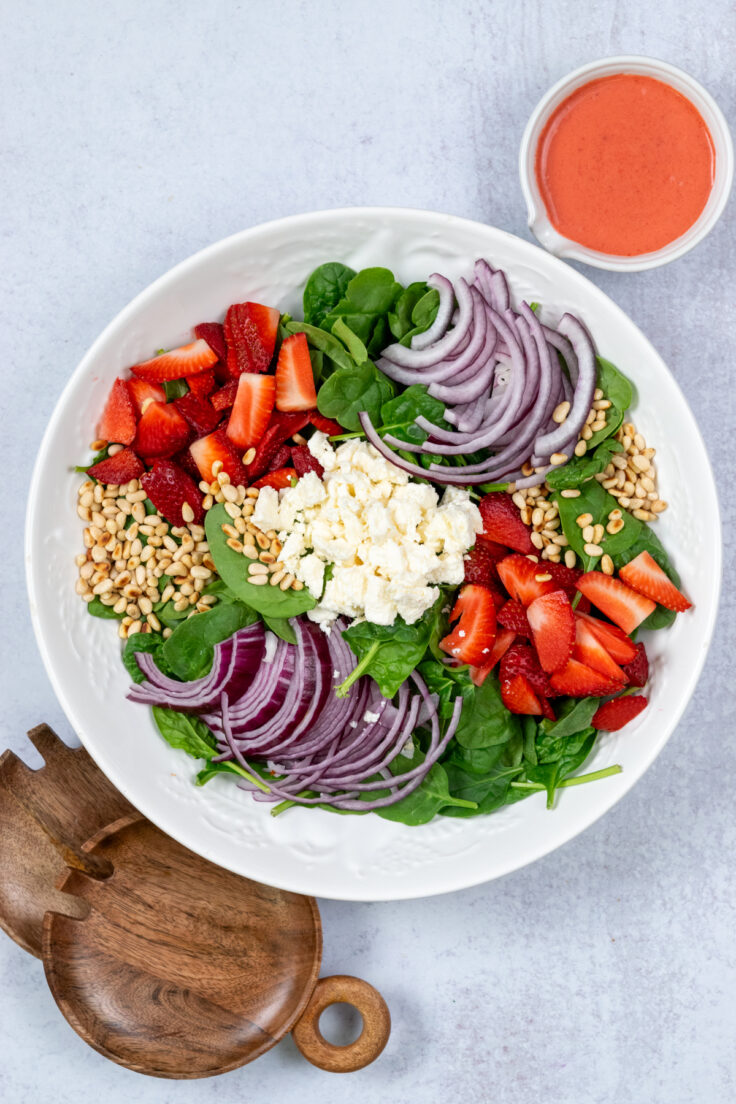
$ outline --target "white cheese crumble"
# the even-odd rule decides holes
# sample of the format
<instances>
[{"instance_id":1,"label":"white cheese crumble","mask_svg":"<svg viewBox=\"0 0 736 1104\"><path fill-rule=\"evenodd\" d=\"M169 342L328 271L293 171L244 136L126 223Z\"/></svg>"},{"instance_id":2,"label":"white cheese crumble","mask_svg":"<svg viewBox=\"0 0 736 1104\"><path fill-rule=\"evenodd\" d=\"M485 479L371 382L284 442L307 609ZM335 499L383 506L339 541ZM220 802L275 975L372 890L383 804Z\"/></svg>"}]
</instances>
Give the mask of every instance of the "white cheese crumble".
<instances>
[{"instance_id":1,"label":"white cheese crumble","mask_svg":"<svg viewBox=\"0 0 736 1104\"><path fill-rule=\"evenodd\" d=\"M324 433L314 432L308 447L324 468L323 480L314 472L306 473L295 486L278 492L263 487L251 519L260 530L276 530L283 547L279 558L288 572L301 580L318 603L307 615L325 628L340 615L390 626L398 615L411 625L438 599L438 584L460 585L464 576L464 556L482 529L481 514L465 490L447 487L441 500L429 484L411 481L406 473L382 457L372 445L354 438L333 449Z\"/></svg>"}]
</instances>

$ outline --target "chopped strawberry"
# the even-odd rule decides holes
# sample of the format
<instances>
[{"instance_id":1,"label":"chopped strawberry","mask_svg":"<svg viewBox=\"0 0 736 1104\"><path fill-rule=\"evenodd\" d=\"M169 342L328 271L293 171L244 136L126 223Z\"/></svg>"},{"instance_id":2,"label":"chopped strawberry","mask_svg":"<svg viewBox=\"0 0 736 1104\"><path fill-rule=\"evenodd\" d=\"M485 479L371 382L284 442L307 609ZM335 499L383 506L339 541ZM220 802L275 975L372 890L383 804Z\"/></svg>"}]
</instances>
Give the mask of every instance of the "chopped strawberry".
<instances>
[{"instance_id":1,"label":"chopped strawberry","mask_svg":"<svg viewBox=\"0 0 736 1104\"><path fill-rule=\"evenodd\" d=\"M169 457L185 446L191 435L190 426L174 405L161 402L152 402L146 408L140 419L135 440L135 450L146 458Z\"/></svg>"},{"instance_id":2,"label":"chopped strawberry","mask_svg":"<svg viewBox=\"0 0 736 1104\"><path fill-rule=\"evenodd\" d=\"M219 415L205 396L201 397L193 392L190 392L174 401L174 406L183 416L192 428L197 437L203 436L211 432L219 422Z\"/></svg>"},{"instance_id":3,"label":"chopped strawberry","mask_svg":"<svg viewBox=\"0 0 736 1104\"><path fill-rule=\"evenodd\" d=\"M656 603L642 595L614 577L606 575L599 571L593 571L582 575L578 582L578 589L599 609L612 621L627 633L631 632L655 610Z\"/></svg>"},{"instance_id":4,"label":"chopped strawberry","mask_svg":"<svg viewBox=\"0 0 736 1104\"><path fill-rule=\"evenodd\" d=\"M136 432L136 410L125 380L118 378L114 382L106 402L98 428L98 434L104 441L129 445L133 442Z\"/></svg>"},{"instance_id":5,"label":"chopped strawberry","mask_svg":"<svg viewBox=\"0 0 736 1104\"><path fill-rule=\"evenodd\" d=\"M476 686L480 686L493 668L502 658L514 642L516 635L511 629L501 629L497 634L487 663L482 666L470 666L470 678Z\"/></svg>"},{"instance_id":6,"label":"chopped strawberry","mask_svg":"<svg viewBox=\"0 0 736 1104\"><path fill-rule=\"evenodd\" d=\"M142 414L142 409L147 400L158 402L166 402L166 397L164 389L157 384L149 382L145 380L133 377L126 381L128 389L138 415Z\"/></svg>"},{"instance_id":7,"label":"chopped strawberry","mask_svg":"<svg viewBox=\"0 0 736 1104\"><path fill-rule=\"evenodd\" d=\"M579 602L576 612L576 616L582 619L595 635L619 666L630 663L635 659L637 652L637 647L623 631L616 626L592 616L581 610Z\"/></svg>"},{"instance_id":8,"label":"chopped strawberry","mask_svg":"<svg viewBox=\"0 0 736 1104\"><path fill-rule=\"evenodd\" d=\"M194 522L200 525L204 517L201 493L192 479L173 461L165 459L156 459L151 470L141 476L141 484L161 515L174 526L186 525L182 512L183 503L188 503L194 514Z\"/></svg>"},{"instance_id":9,"label":"chopped strawberry","mask_svg":"<svg viewBox=\"0 0 736 1104\"><path fill-rule=\"evenodd\" d=\"M573 653L573 657L583 663L607 677L624 685L627 680L626 676L621 667L617 665L609 653L596 635L582 618L575 618L575 645Z\"/></svg>"},{"instance_id":10,"label":"chopped strawberry","mask_svg":"<svg viewBox=\"0 0 736 1104\"><path fill-rule=\"evenodd\" d=\"M202 477L189 449L185 448L171 457L172 462L184 470L195 482L198 485Z\"/></svg>"},{"instance_id":11,"label":"chopped strawberry","mask_svg":"<svg viewBox=\"0 0 736 1104\"><path fill-rule=\"evenodd\" d=\"M484 587L472 584L462 586L450 616L451 621L459 619L458 623L450 633L440 641L440 648L459 662L481 667L490 657L496 634L496 615L495 606L490 592Z\"/></svg>"},{"instance_id":12,"label":"chopped strawberry","mask_svg":"<svg viewBox=\"0 0 736 1104\"><path fill-rule=\"evenodd\" d=\"M575 607L574 606L576 614L590 614L591 610L591 604L587 598L585 597L578 591L577 594L577 601ZM572 601L575 595L569 595Z\"/></svg>"},{"instance_id":13,"label":"chopped strawberry","mask_svg":"<svg viewBox=\"0 0 736 1104\"><path fill-rule=\"evenodd\" d=\"M230 377L237 378L242 372L265 373L268 369L273 356L278 329L280 314L278 310L251 302L234 304L228 309L224 324L224 334L227 345L227 367Z\"/></svg>"},{"instance_id":14,"label":"chopped strawberry","mask_svg":"<svg viewBox=\"0 0 736 1104\"><path fill-rule=\"evenodd\" d=\"M212 465L219 460L222 464L222 468L230 477L231 483L237 486L242 485L247 486L249 481L247 472L236 449L225 433L223 429L217 429L210 434L193 442L189 450L198 468L201 478L209 482L213 480Z\"/></svg>"},{"instance_id":15,"label":"chopped strawberry","mask_svg":"<svg viewBox=\"0 0 736 1104\"><path fill-rule=\"evenodd\" d=\"M599 707L592 719L592 723L595 728L610 731L617 731L622 728L642 712L648 704L648 699L644 696L631 696L627 695L605 703Z\"/></svg>"},{"instance_id":16,"label":"chopped strawberry","mask_svg":"<svg viewBox=\"0 0 736 1104\"><path fill-rule=\"evenodd\" d=\"M465 582L488 586L498 580L498 573L496 569L496 559L483 543L478 542L465 558L464 577Z\"/></svg>"},{"instance_id":17,"label":"chopped strawberry","mask_svg":"<svg viewBox=\"0 0 736 1104\"><path fill-rule=\"evenodd\" d=\"M309 421L316 429L330 436L336 436L341 435L345 432L343 427L337 422L324 416L316 410L309 411Z\"/></svg>"},{"instance_id":18,"label":"chopped strawberry","mask_svg":"<svg viewBox=\"0 0 736 1104\"><path fill-rule=\"evenodd\" d=\"M291 467L287 467L271 471L250 485L256 488L270 487L279 490L291 487L293 483L298 477L295 468Z\"/></svg>"},{"instance_id":19,"label":"chopped strawberry","mask_svg":"<svg viewBox=\"0 0 736 1104\"><path fill-rule=\"evenodd\" d=\"M623 666L622 670L631 686L644 687L648 681L649 673L649 666L647 654L643 643L636 643L635 646L637 654L635 658L629 663Z\"/></svg>"},{"instance_id":20,"label":"chopped strawberry","mask_svg":"<svg viewBox=\"0 0 736 1104\"><path fill-rule=\"evenodd\" d=\"M487 554L491 556L496 561L509 555L511 550L507 547L495 541L487 539L480 533L477 538L478 543L476 547L480 546L484 548Z\"/></svg>"},{"instance_id":21,"label":"chopped strawberry","mask_svg":"<svg viewBox=\"0 0 736 1104\"><path fill-rule=\"evenodd\" d=\"M196 337L204 340L216 355L216 359L220 361L225 362L227 358L227 344L225 339L224 328L222 324L217 322L212 322L208 323L201 323L194 327L194 333Z\"/></svg>"},{"instance_id":22,"label":"chopped strawberry","mask_svg":"<svg viewBox=\"0 0 736 1104\"><path fill-rule=\"evenodd\" d=\"M240 450L248 449L260 442L269 423L274 404L275 384L273 376L245 372L239 377L237 393L227 426L227 435Z\"/></svg>"},{"instance_id":23,"label":"chopped strawberry","mask_svg":"<svg viewBox=\"0 0 736 1104\"><path fill-rule=\"evenodd\" d=\"M302 333L296 333L287 338L281 345L275 372L276 388L276 408L280 411L287 412L311 410L316 406L317 398L313 372L306 335Z\"/></svg>"},{"instance_id":24,"label":"chopped strawberry","mask_svg":"<svg viewBox=\"0 0 736 1104\"><path fill-rule=\"evenodd\" d=\"M484 539L493 541L524 554L531 554L535 550L530 537L530 531L521 519L519 512L510 495L503 492L493 492L486 495L480 500L479 507L483 523L483 530L480 536Z\"/></svg>"},{"instance_id":25,"label":"chopped strawberry","mask_svg":"<svg viewBox=\"0 0 736 1104\"><path fill-rule=\"evenodd\" d=\"M620 569L619 576L626 584L656 603L674 611L684 612L693 605L680 591L647 551L644 551Z\"/></svg>"},{"instance_id":26,"label":"chopped strawberry","mask_svg":"<svg viewBox=\"0 0 736 1104\"><path fill-rule=\"evenodd\" d=\"M550 677L551 686L558 694L577 696L601 696L618 692L621 688L621 683L610 679L579 661L573 658L560 670L553 673Z\"/></svg>"},{"instance_id":27,"label":"chopped strawberry","mask_svg":"<svg viewBox=\"0 0 736 1104\"><path fill-rule=\"evenodd\" d=\"M281 413L274 411L269 425L260 442L256 447L256 457L248 467L248 475L251 480L257 478L268 470L274 457L281 446L296 433L301 431L309 422L308 414L299 412L289 413Z\"/></svg>"},{"instance_id":28,"label":"chopped strawberry","mask_svg":"<svg viewBox=\"0 0 736 1104\"><path fill-rule=\"evenodd\" d=\"M542 715L542 707L540 702L528 681L523 675L519 674L507 679L501 679L501 692L502 700L507 709L514 714L531 715Z\"/></svg>"},{"instance_id":29,"label":"chopped strawberry","mask_svg":"<svg viewBox=\"0 0 736 1104\"><path fill-rule=\"evenodd\" d=\"M293 465L299 477L304 475L311 471L316 473L321 479L324 474L324 468L316 457L313 456L306 445L291 446L290 452Z\"/></svg>"},{"instance_id":30,"label":"chopped strawberry","mask_svg":"<svg viewBox=\"0 0 736 1104\"><path fill-rule=\"evenodd\" d=\"M210 400L215 410L219 412L224 411L231 408L234 404L238 389L238 380L231 380L212 395Z\"/></svg>"},{"instance_id":31,"label":"chopped strawberry","mask_svg":"<svg viewBox=\"0 0 736 1104\"><path fill-rule=\"evenodd\" d=\"M514 599L510 599L498 610L497 619L499 624L519 635L530 638L532 634L528 620L525 607L518 601Z\"/></svg>"},{"instance_id":32,"label":"chopped strawberry","mask_svg":"<svg viewBox=\"0 0 736 1104\"><path fill-rule=\"evenodd\" d=\"M99 482L107 484L120 484L129 482L140 477L144 470L143 464L132 448L125 448L113 456L105 459L90 467L87 473Z\"/></svg>"},{"instance_id":33,"label":"chopped strawberry","mask_svg":"<svg viewBox=\"0 0 736 1104\"><path fill-rule=\"evenodd\" d=\"M502 659L499 671L500 679L507 679L519 674L524 675L536 693L540 696L548 697L554 694L549 678L542 668L534 650L529 644L516 642L507 652Z\"/></svg>"},{"instance_id":34,"label":"chopped strawberry","mask_svg":"<svg viewBox=\"0 0 736 1104\"><path fill-rule=\"evenodd\" d=\"M542 595L557 590L557 586L544 565L534 562L521 554L512 554L497 562L497 568L500 579L511 597L519 601L526 606Z\"/></svg>"},{"instance_id":35,"label":"chopped strawberry","mask_svg":"<svg viewBox=\"0 0 736 1104\"><path fill-rule=\"evenodd\" d=\"M207 369L206 371L190 377L186 381L189 387L190 392L202 398L209 396L216 386L216 377L213 369Z\"/></svg>"},{"instance_id":36,"label":"chopped strawberry","mask_svg":"<svg viewBox=\"0 0 736 1104\"><path fill-rule=\"evenodd\" d=\"M269 463L268 470L273 471L281 468L290 466L292 463L292 448L288 445L281 445Z\"/></svg>"},{"instance_id":37,"label":"chopped strawberry","mask_svg":"<svg viewBox=\"0 0 736 1104\"><path fill-rule=\"evenodd\" d=\"M192 376L208 369L216 362L217 356L202 338L191 343L163 353L151 359L134 365L130 371L139 378L156 383Z\"/></svg>"},{"instance_id":38,"label":"chopped strawberry","mask_svg":"<svg viewBox=\"0 0 736 1104\"><path fill-rule=\"evenodd\" d=\"M571 599L575 594L578 581L582 574L580 570L573 568L569 568L563 564L557 564L545 561L544 566L544 573L552 575L552 580L557 588L565 591Z\"/></svg>"}]
</instances>

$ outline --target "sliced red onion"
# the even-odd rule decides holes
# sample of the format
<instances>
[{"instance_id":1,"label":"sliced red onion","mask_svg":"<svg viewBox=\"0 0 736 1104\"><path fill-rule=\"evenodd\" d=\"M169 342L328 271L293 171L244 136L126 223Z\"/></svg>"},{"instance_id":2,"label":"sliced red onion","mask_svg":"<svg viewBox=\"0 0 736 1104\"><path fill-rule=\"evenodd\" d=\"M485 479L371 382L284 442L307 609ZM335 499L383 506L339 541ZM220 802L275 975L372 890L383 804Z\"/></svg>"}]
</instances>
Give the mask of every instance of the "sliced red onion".
<instances>
[{"instance_id":1,"label":"sliced red onion","mask_svg":"<svg viewBox=\"0 0 736 1104\"><path fill-rule=\"evenodd\" d=\"M420 351L432 345L443 337L449 326L455 303L455 291L451 282L445 277L437 273L433 273L426 282L428 287L438 291L440 300L437 313L431 326L424 332L413 337L411 343L411 349Z\"/></svg>"},{"instance_id":2,"label":"sliced red onion","mask_svg":"<svg viewBox=\"0 0 736 1104\"><path fill-rule=\"evenodd\" d=\"M548 458L555 453L561 451L573 438L577 439L591 407L596 384L596 367L595 352L591 339L582 323L569 314L564 314L557 329L562 336L569 338L578 366L578 377L576 382L572 407L565 421L552 431L537 438L535 442L534 452L536 456Z\"/></svg>"},{"instance_id":3,"label":"sliced red onion","mask_svg":"<svg viewBox=\"0 0 736 1104\"><path fill-rule=\"evenodd\" d=\"M392 344L382 351L382 359L379 363L383 371L390 376L394 366L407 369L432 368L456 349L459 343L469 331L473 316L473 300L469 285L462 277L455 286L455 293L459 308L459 312L456 325L431 347L419 350L403 346L398 343Z\"/></svg>"}]
</instances>

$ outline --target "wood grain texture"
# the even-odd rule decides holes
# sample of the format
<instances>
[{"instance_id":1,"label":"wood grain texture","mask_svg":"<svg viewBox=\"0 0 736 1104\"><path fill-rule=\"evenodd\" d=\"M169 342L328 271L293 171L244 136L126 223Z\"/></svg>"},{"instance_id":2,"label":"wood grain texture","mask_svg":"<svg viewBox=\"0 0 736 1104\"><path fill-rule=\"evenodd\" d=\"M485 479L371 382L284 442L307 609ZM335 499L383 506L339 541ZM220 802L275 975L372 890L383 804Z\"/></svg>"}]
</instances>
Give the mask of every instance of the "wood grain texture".
<instances>
[{"instance_id":1,"label":"wood grain texture","mask_svg":"<svg viewBox=\"0 0 736 1104\"><path fill-rule=\"evenodd\" d=\"M86 913L86 906L60 894L54 887L68 865L85 866L92 872L100 865L86 858L82 846L89 837L110 821L134 812L133 806L114 788L83 748L71 749L60 740L49 726L42 724L29 731L29 737L46 762L40 769L33 771L11 751L5 751L0 758L0 927L24 949L40 958L44 914L49 908L81 916Z\"/></svg>"},{"instance_id":2,"label":"wood grain texture","mask_svg":"<svg viewBox=\"0 0 736 1104\"><path fill-rule=\"evenodd\" d=\"M47 979L60 1009L82 1038L106 1057L137 1071L169 1078L197 1078L230 1070L259 1056L290 1030L307 1005L317 979L321 957L321 924L315 900L251 882L209 863L182 847L142 818L134 816L111 825L88 844L87 851L111 862L115 872L106 880L94 880L78 870L69 871L59 887L90 904L89 917L83 921L49 911L44 921L43 954Z\"/></svg>"},{"instance_id":3,"label":"wood grain texture","mask_svg":"<svg viewBox=\"0 0 736 1104\"><path fill-rule=\"evenodd\" d=\"M366 981L349 975L334 975L319 980L307 1007L292 1032L297 1047L312 1064L331 1072L352 1072L365 1067L377 1058L386 1046L390 1034L391 1022L388 1006L379 992ZM328 1006L342 1002L351 1004L362 1014L363 1026L360 1034L354 1042L346 1046L339 1046L328 1042L321 1033L319 1026L320 1017Z\"/></svg>"}]
</instances>

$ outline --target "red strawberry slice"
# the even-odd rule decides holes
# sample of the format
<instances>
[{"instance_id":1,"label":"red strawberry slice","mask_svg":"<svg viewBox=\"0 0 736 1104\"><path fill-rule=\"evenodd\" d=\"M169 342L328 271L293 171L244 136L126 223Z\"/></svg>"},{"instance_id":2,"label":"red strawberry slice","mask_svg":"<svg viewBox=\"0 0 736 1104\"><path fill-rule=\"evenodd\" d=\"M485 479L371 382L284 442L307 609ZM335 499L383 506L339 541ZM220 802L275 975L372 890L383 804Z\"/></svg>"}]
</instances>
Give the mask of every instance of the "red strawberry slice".
<instances>
[{"instance_id":1,"label":"red strawberry slice","mask_svg":"<svg viewBox=\"0 0 736 1104\"><path fill-rule=\"evenodd\" d=\"M138 415L142 413L143 406L148 400L158 402L166 402L166 397L164 389L157 384L149 382L145 380L134 377L126 381L129 392Z\"/></svg>"},{"instance_id":2,"label":"red strawberry slice","mask_svg":"<svg viewBox=\"0 0 736 1104\"><path fill-rule=\"evenodd\" d=\"M309 411L309 420L316 429L330 436L334 436L341 435L345 432L343 427L337 422L324 416L316 410Z\"/></svg>"},{"instance_id":3,"label":"red strawberry slice","mask_svg":"<svg viewBox=\"0 0 736 1104\"><path fill-rule=\"evenodd\" d=\"M554 694L549 678L542 668L534 650L529 644L517 642L510 648L502 659L499 671L500 678L507 679L519 674L524 675L536 693L540 696L548 697Z\"/></svg>"},{"instance_id":4,"label":"red strawberry slice","mask_svg":"<svg viewBox=\"0 0 736 1104\"><path fill-rule=\"evenodd\" d=\"M465 556L464 577L464 582L488 586L495 585L498 580L498 573L496 569L497 558L480 542Z\"/></svg>"},{"instance_id":5,"label":"red strawberry slice","mask_svg":"<svg viewBox=\"0 0 736 1104\"><path fill-rule=\"evenodd\" d=\"M512 598L527 606L538 597L559 589L544 565L531 561L525 555L513 554L497 562L497 569L501 581Z\"/></svg>"},{"instance_id":6,"label":"red strawberry slice","mask_svg":"<svg viewBox=\"0 0 736 1104\"><path fill-rule=\"evenodd\" d=\"M630 633L655 610L656 603L635 591L619 580L596 570L582 575L578 582L578 589L600 610L626 633Z\"/></svg>"},{"instance_id":7,"label":"red strawberry slice","mask_svg":"<svg viewBox=\"0 0 736 1104\"><path fill-rule=\"evenodd\" d=\"M290 446L286 445L282 445L274 455L268 467L269 472L281 468L290 466L292 462L292 450Z\"/></svg>"},{"instance_id":8,"label":"red strawberry slice","mask_svg":"<svg viewBox=\"0 0 736 1104\"><path fill-rule=\"evenodd\" d=\"M656 603L674 611L683 612L690 608L692 604L675 585L647 551L644 551L619 570L619 576L626 584Z\"/></svg>"},{"instance_id":9,"label":"red strawberry slice","mask_svg":"<svg viewBox=\"0 0 736 1104\"><path fill-rule=\"evenodd\" d=\"M644 687L648 681L649 673L649 666L647 654L643 643L638 643L634 645L637 653L635 658L629 663L622 667L623 674L625 674L630 685L638 687Z\"/></svg>"},{"instance_id":10,"label":"red strawberry slice","mask_svg":"<svg viewBox=\"0 0 736 1104\"><path fill-rule=\"evenodd\" d=\"M553 673L550 677L551 686L558 694L576 696L601 696L618 692L621 688L621 683L610 679L579 661L573 658L560 670Z\"/></svg>"},{"instance_id":11,"label":"red strawberry slice","mask_svg":"<svg viewBox=\"0 0 736 1104\"><path fill-rule=\"evenodd\" d=\"M510 599L498 610L497 619L499 624L519 635L530 638L532 634L525 608L521 603L514 599Z\"/></svg>"},{"instance_id":12,"label":"red strawberry slice","mask_svg":"<svg viewBox=\"0 0 736 1104\"><path fill-rule=\"evenodd\" d=\"M644 695L634 696L627 695L605 703L599 707L593 717L591 722L597 730L617 731L622 728L642 712L648 704L648 700Z\"/></svg>"},{"instance_id":13,"label":"red strawberry slice","mask_svg":"<svg viewBox=\"0 0 736 1104\"><path fill-rule=\"evenodd\" d=\"M289 488L298 477L295 468L291 467L287 467L271 471L250 485L256 488L269 487L279 490Z\"/></svg>"},{"instance_id":14,"label":"red strawberry slice","mask_svg":"<svg viewBox=\"0 0 736 1104\"><path fill-rule=\"evenodd\" d=\"M99 462L89 468L87 474L101 483L108 484L120 484L129 482L140 477L144 470L144 465L134 451L130 448L125 448L115 455Z\"/></svg>"},{"instance_id":15,"label":"red strawberry slice","mask_svg":"<svg viewBox=\"0 0 736 1104\"><path fill-rule=\"evenodd\" d=\"M505 557L511 553L509 548L495 541L487 539L481 533L477 537L478 544L483 547L490 556L496 561Z\"/></svg>"},{"instance_id":16,"label":"red strawberry slice","mask_svg":"<svg viewBox=\"0 0 736 1104\"><path fill-rule=\"evenodd\" d=\"M130 371L139 378L156 383L192 376L208 369L217 361L217 357L205 340L199 339L191 343L163 353L151 359L134 365Z\"/></svg>"},{"instance_id":17,"label":"red strawberry slice","mask_svg":"<svg viewBox=\"0 0 736 1104\"><path fill-rule=\"evenodd\" d=\"M197 525L202 523L204 516L201 493L191 477L171 460L158 459L154 462L152 470L142 474L141 484L161 515L174 526L182 526L187 523L182 514L183 503L188 503L194 514L194 521Z\"/></svg>"},{"instance_id":18,"label":"red strawberry slice","mask_svg":"<svg viewBox=\"0 0 736 1104\"><path fill-rule=\"evenodd\" d=\"M528 681L523 675L519 674L507 679L501 679L501 692L502 700L507 709L514 714L531 715L542 715L542 707L538 698Z\"/></svg>"},{"instance_id":19,"label":"red strawberry slice","mask_svg":"<svg viewBox=\"0 0 736 1104\"><path fill-rule=\"evenodd\" d=\"M225 362L227 358L227 344L225 339L224 328L222 324L217 322L212 322L208 323L201 323L194 327L194 333L196 337L205 341L216 355L216 359L220 361Z\"/></svg>"},{"instance_id":20,"label":"red strawberry slice","mask_svg":"<svg viewBox=\"0 0 736 1104\"><path fill-rule=\"evenodd\" d=\"M569 568L563 564L557 564L545 561L544 565L545 573L550 574L556 587L565 591L571 599L574 596L578 581L582 574L580 570L573 568Z\"/></svg>"},{"instance_id":21,"label":"red strawberry slice","mask_svg":"<svg viewBox=\"0 0 736 1104\"><path fill-rule=\"evenodd\" d=\"M530 531L521 519L519 512L510 495L503 492L493 492L484 496L478 504L483 522L482 538L493 541L524 554L535 552L530 536Z\"/></svg>"},{"instance_id":22,"label":"red strawberry slice","mask_svg":"<svg viewBox=\"0 0 736 1104\"><path fill-rule=\"evenodd\" d=\"M453 630L439 642L440 648L460 663L475 666L481 666L489 660L496 635L496 611L492 596L486 587L471 584L462 586L450 616L451 621L459 620Z\"/></svg>"},{"instance_id":23,"label":"red strawberry slice","mask_svg":"<svg viewBox=\"0 0 736 1104\"><path fill-rule=\"evenodd\" d=\"M236 379L242 372L265 373L268 369L273 356L281 312L277 310L251 301L239 304L234 304L228 309L224 324L224 334L227 345L227 369L230 376Z\"/></svg>"},{"instance_id":24,"label":"red strawberry slice","mask_svg":"<svg viewBox=\"0 0 736 1104\"><path fill-rule=\"evenodd\" d=\"M98 428L98 436L107 442L128 445L133 442L136 432L136 410L125 380L119 378L114 381L111 391L108 396Z\"/></svg>"},{"instance_id":25,"label":"red strawberry slice","mask_svg":"<svg viewBox=\"0 0 736 1104\"><path fill-rule=\"evenodd\" d=\"M476 686L480 686L493 668L503 657L514 642L516 635L512 630L506 629L497 630L496 637L487 663L482 666L470 666L470 678Z\"/></svg>"},{"instance_id":26,"label":"red strawberry slice","mask_svg":"<svg viewBox=\"0 0 736 1104\"><path fill-rule=\"evenodd\" d=\"M201 475L189 449L186 448L177 453L171 458L172 462L176 464L186 472L194 481L197 486L201 479Z\"/></svg>"},{"instance_id":27,"label":"red strawberry slice","mask_svg":"<svg viewBox=\"0 0 736 1104\"><path fill-rule=\"evenodd\" d=\"M140 419L135 440L135 450L147 458L168 457L179 451L185 446L191 435L190 426L174 405L160 402L152 402L146 408Z\"/></svg>"},{"instance_id":28,"label":"red strawberry slice","mask_svg":"<svg viewBox=\"0 0 736 1104\"><path fill-rule=\"evenodd\" d=\"M576 616L584 621L619 666L632 662L636 658L637 647L623 631L616 626L581 611L579 604L576 610Z\"/></svg>"},{"instance_id":29,"label":"red strawberry slice","mask_svg":"<svg viewBox=\"0 0 736 1104\"><path fill-rule=\"evenodd\" d=\"M296 433L301 431L309 422L308 414L299 412L289 413L281 413L274 411L269 425L260 442L256 447L256 457L248 467L248 473L251 480L257 478L269 468L280 447Z\"/></svg>"},{"instance_id":30,"label":"red strawberry slice","mask_svg":"<svg viewBox=\"0 0 736 1104\"><path fill-rule=\"evenodd\" d=\"M219 428L207 436L193 442L189 450L196 464L202 479L210 483L213 479L212 466L218 459L222 464L222 470L230 476L231 484L248 486L248 474L242 463L239 453L226 435L223 429Z\"/></svg>"},{"instance_id":31,"label":"red strawberry slice","mask_svg":"<svg viewBox=\"0 0 736 1104\"><path fill-rule=\"evenodd\" d=\"M211 432L217 425L219 421L219 415L207 398L198 396L194 392L190 392L174 401L174 406L190 425L197 437L203 436Z\"/></svg>"},{"instance_id":32,"label":"red strawberry slice","mask_svg":"<svg viewBox=\"0 0 736 1104\"><path fill-rule=\"evenodd\" d=\"M215 410L221 412L231 408L234 404L238 389L238 380L231 380L212 395L210 400Z\"/></svg>"},{"instance_id":33,"label":"red strawberry slice","mask_svg":"<svg viewBox=\"0 0 736 1104\"><path fill-rule=\"evenodd\" d=\"M575 646L573 652L573 657L583 663L607 677L624 685L627 680L625 673L616 663L595 634L581 618L575 618Z\"/></svg>"},{"instance_id":34,"label":"red strawberry slice","mask_svg":"<svg viewBox=\"0 0 736 1104\"><path fill-rule=\"evenodd\" d=\"M245 450L259 443L269 423L274 404L275 386L274 376L258 375L246 372L240 376L235 400L227 426L227 435L240 450Z\"/></svg>"},{"instance_id":35,"label":"red strawberry slice","mask_svg":"<svg viewBox=\"0 0 736 1104\"><path fill-rule=\"evenodd\" d=\"M282 344L280 349L275 373L276 387L276 408L280 411L287 412L311 410L316 406L317 399L314 378L306 335L298 332L286 339Z\"/></svg>"},{"instance_id":36,"label":"red strawberry slice","mask_svg":"<svg viewBox=\"0 0 736 1104\"><path fill-rule=\"evenodd\" d=\"M293 465L299 477L304 475L311 471L316 473L321 479L324 474L324 470L322 465L311 453L306 445L291 446L290 453Z\"/></svg>"},{"instance_id":37,"label":"red strawberry slice","mask_svg":"<svg viewBox=\"0 0 736 1104\"><path fill-rule=\"evenodd\" d=\"M216 377L213 369L209 369L201 373L190 377L186 381L189 387L190 392L202 398L209 396L216 386Z\"/></svg>"}]
</instances>

